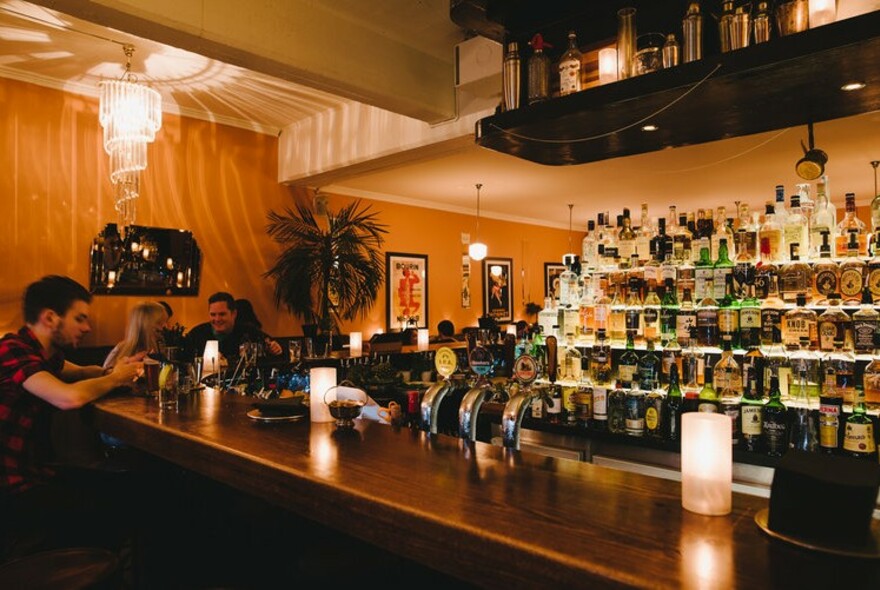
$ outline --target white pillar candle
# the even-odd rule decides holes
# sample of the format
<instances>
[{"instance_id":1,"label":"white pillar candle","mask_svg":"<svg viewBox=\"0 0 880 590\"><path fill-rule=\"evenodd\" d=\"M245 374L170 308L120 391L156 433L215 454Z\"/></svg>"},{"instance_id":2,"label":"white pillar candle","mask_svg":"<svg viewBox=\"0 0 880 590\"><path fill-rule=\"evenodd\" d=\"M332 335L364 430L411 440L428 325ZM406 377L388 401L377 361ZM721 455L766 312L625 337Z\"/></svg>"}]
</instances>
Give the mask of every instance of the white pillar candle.
<instances>
[{"instance_id":1,"label":"white pillar candle","mask_svg":"<svg viewBox=\"0 0 880 590\"><path fill-rule=\"evenodd\" d=\"M732 425L731 418L723 414L696 412L689 412L682 415L681 469L682 473L682 506L689 511L705 515L725 515L731 513L732 495Z\"/></svg>"},{"instance_id":2,"label":"white pillar candle","mask_svg":"<svg viewBox=\"0 0 880 590\"><path fill-rule=\"evenodd\" d=\"M809 27L814 28L835 22L836 18L837 6L836 7L837 0L809 0Z\"/></svg>"},{"instance_id":3,"label":"white pillar candle","mask_svg":"<svg viewBox=\"0 0 880 590\"><path fill-rule=\"evenodd\" d=\"M215 340L209 340L206 343L203 355L203 376L214 374L218 372L220 367L219 356L219 341Z\"/></svg>"},{"instance_id":4,"label":"white pillar candle","mask_svg":"<svg viewBox=\"0 0 880 590\"><path fill-rule=\"evenodd\" d=\"M108 271L107 280L107 284L108 288L111 288L115 286L116 278L116 272L111 270L112 271Z\"/></svg>"},{"instance_id":5,"label":"white pillar candle","mask_svg":"<svg viewBox=\"0 0 880 590\"><path fill-rule=\"evenodd\" d=\"M515 336L517 335L517 326L514 324L509 324L506 329L506 334L512 335Z\"/></svg>"},{"instance_id":6,"label":"white pillar candle","mask_svg":"<svg viewBox=\"0 0 880 590\"><path fill-rule=\"evenodd\" d=\"M600 84L604 84L617 81L618 77L617 56L617 52L616 48L604 48L599 51L599 80Z\"/></svg>"},{"instance_id":7,"label":"white pillar candle","mask_svg":"<svg viewBox=\"0 0 880 590\"><path fill-rule=\"evenodd\" d=\"M349 336L349 353L350 357L360 357L362 354L362 332L351 332Z\"/></svg>"},{"instance_id":8,"label":"white pillar candle","mask_svg":"<svg viewBox=\"0 0 880 590\"><path fill-rule=\"evenodd\" d=\"M418 351L427 351L429 347L429 330L425 328L418 329L417 337L417 341Z\"/></svg>"},{"instance_id":9,"label":"white pillar candle","mask_svg":"<svg viewBox=\"0 0 880 590\"><path fill-rule=\"evenodd\" d=\"M312 422L331 422L334 420L330 413L329 408L324 398L328 390L335 387L337 383L337 371L335 367L316 367L310 369L310 396L309 400L310 412L310 418Z\"/></svg>"}]
</instances>

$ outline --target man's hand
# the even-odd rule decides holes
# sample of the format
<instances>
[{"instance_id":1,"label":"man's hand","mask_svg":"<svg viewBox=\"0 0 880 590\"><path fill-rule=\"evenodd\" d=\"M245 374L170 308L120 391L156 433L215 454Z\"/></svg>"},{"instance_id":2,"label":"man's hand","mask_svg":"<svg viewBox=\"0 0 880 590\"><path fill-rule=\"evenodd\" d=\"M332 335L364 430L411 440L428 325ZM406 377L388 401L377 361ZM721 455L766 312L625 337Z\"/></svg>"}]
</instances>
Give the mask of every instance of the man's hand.
<instances>
[{"instance_id":1,"label":"man's hand","mask_svg":"<svg viewBox=\"0 0 880 590\"><path fill-rule=\"evenodd\" d=\"M282 348L280 344L276 341L269 338L265 338L265 343L268 350L272 355L276 356L282 354Z\"/></svg>"},{"instance_id":2,"label":"man's hand","mask_svg":"<svg viewBox=\"0 0 880 590\"><path fill-rule=\"evenodd\" d=\"M130 357L122 357L116 364L109 375L115 380L118 386L129 385L140 375L143 373L143 360L145 353L142 352Z\"/></svg>"}]
</instances>

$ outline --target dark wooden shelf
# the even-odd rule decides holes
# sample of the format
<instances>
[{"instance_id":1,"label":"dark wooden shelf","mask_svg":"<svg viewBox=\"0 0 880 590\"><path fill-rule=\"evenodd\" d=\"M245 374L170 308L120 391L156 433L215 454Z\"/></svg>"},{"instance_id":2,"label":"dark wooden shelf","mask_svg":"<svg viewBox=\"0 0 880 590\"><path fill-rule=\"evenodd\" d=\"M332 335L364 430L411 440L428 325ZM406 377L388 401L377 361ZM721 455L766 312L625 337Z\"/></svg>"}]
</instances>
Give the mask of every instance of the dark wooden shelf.
<instances>
[{"instance_id":1,"label":"dark wooden shelf","mask_svg":"<svg viewBox=\"0 0 880 590\"><path fill-rule=\"evenodd\" d=\"M702 60L590 89L484 118L476 124L476 141L481 146L546 165L572 165L684 146L850 116L880 109L880 10L726 54L710 55ZM863 90L842 92L841 86L854 80L868 84ZM642 132L643 120L659 126L658 132Z\"/></svg>"}]
</instances>

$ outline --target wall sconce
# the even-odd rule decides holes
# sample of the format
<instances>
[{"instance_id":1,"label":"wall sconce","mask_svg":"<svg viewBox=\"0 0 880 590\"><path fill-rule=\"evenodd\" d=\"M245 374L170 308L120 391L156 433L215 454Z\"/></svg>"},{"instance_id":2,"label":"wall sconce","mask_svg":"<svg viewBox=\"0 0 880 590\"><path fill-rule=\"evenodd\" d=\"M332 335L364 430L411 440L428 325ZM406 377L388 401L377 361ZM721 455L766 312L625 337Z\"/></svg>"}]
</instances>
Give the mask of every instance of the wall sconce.
<instances>
[{"instance_id":1,"label":"wall sconce","mask_svg":"<svg viewBox=\"0 0 880 590\"><path fill-rule=\"evenodd\" d=\"M814 28L832 23L836 21L837 5L837 0L809 0L809 24L810 28Z\"/></svg>"},{"instance_id":2,"label":"wall sconce","mask_svg":"<svg viewBox=\"0 0 880 590\"><path fill-rule=\"evenodd\" d=\"M426 328L419 328L417 335L417 341L418 351L427 351L429 348L429 330Z\"/></svg>"},{"instance_id":3,"label":"wall sconce","mask_svg":"<svg viewBox=\"0 0 880 590\"><path fill-rule=\"evenodd\" d=\"M362 354L362 332L351 332L349 336L349 357L360 357Z\"/></svg>"},{"instance_id":4,"label":"wall sconce","mask_svg":"<svg viewBox=\"0 0 880 590\"><path fill-rule=\"evenodd\" d=\"M476 241L470 244L468 251L470 258L476 261L482 260L487 256L488 250L486 244L479 241L480 202L480 190L482 186L481 182L476 185L477 193L477 201L476 234L475 232Z\"/></svg>"},{"instance_id":5,"label":"wall sconce","mask_svg":"<svg viewBox=\"0 0 880 590\"><path fill-rule=\"evenodd\" d=\"M801 146L805 155L796 163L796 172L798 176L806 180L815 180L824 174L825 169L825 165L828 161L828 155L822 150L814 147L814 142L813 123L808 123L808 134L809 150L801 140Z\"/></svg>"},{"instance_id":6,"label":"wall sconce","mask_svg":"<svg viewBox=\"0 0 880 590\"><path fill-rule=\"evenodd\" d=\"M215 340L208 340L206 343L203 355L203 376L206 376L217 373L219 369L219 341Z\"/></svg>"},{"instance_id":7,"label":"wall sconce","mask_svg":"<svg viewBox=\"0 0 880 590\"><path fill-rule=\"evenodd\" d=\"M599 60L598 64L599 78L599 84L605 84L618 81L617 53L617 48L604 48L599 51Z\"/></svg>"},{"instance_id":8,"label":"wall sconce","mask_svg":"<svg viewBox=\"0 0 880 590\"><path fill-rule=\"evenodd\" d=\"M682 415L681 469L682 483L682 505L686 510L705 515L725 515L731 513L732 497L732 422L729 416L722 414L699 412L689 412Z\"/></svg>"},{"instance_id":9,"label":"wall sconce","mask_svg":"<svg viewBox=\"0 0 880 590\"><path fill-rule=\"evenodd\" d=\"M315 367L310 369L309 373L310 377L310 395L309 399L310 415L311 422L331 422L335 420L330 413L329 407L324 400L324 396L329 389L336 387L337 383L337 371L335 367Z\"/></svg>"}]
</instances>

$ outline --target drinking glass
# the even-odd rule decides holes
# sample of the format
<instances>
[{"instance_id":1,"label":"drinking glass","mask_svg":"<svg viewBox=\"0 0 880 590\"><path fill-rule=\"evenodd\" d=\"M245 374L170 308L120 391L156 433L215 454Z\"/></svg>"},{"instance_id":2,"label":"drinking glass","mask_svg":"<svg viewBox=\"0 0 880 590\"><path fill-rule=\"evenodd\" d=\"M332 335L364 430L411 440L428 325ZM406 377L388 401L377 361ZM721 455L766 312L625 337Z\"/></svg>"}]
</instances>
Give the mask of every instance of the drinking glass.
<instances>
[{"instance_id":1,"label":"drinking glass","mask_svg":"<svg viewBox=\"0 0 880 590\"><path fill-rule=\"evenodd\" d=\"M146 394L150 396L157 396L159 393L159 382L160 362L149 357L146 357L143 364L144 368L144 373L146 384Z\"/></svg>"},{"instance_id":2,"label":"drinking glass","mask_svg":"<svg viewBox=\"0 0 880 590\"><path fill-rule=\"evenodd\" d=\"M301 358L302 352L302 342L298 340L291 339L288 343L289 357L289 361L291 364L295 364L299 363Z\"/></svg>"},{"instance_id":3,"label":"drinking glass","mask_svg":"<svg viewBox=\"0 0 880 590\"><path fill-rule=\"evenodd\" d=\"M176 410L178 406L179 394L179 371L176 365L172 363L162 363L159 374L159 406L161 410Z\"/></svg>"},{"instance_id":4,"label":"drinking glass","mask_svg":"<svg viewBox=\"0 0 880 590\"><path fill-rule=\"evenodd\" d=\"M303 339L303 351L306 358L314 358L314 348L313 350L314 344L312 338L307 337Z\"/></svg>"}]
</instances>

